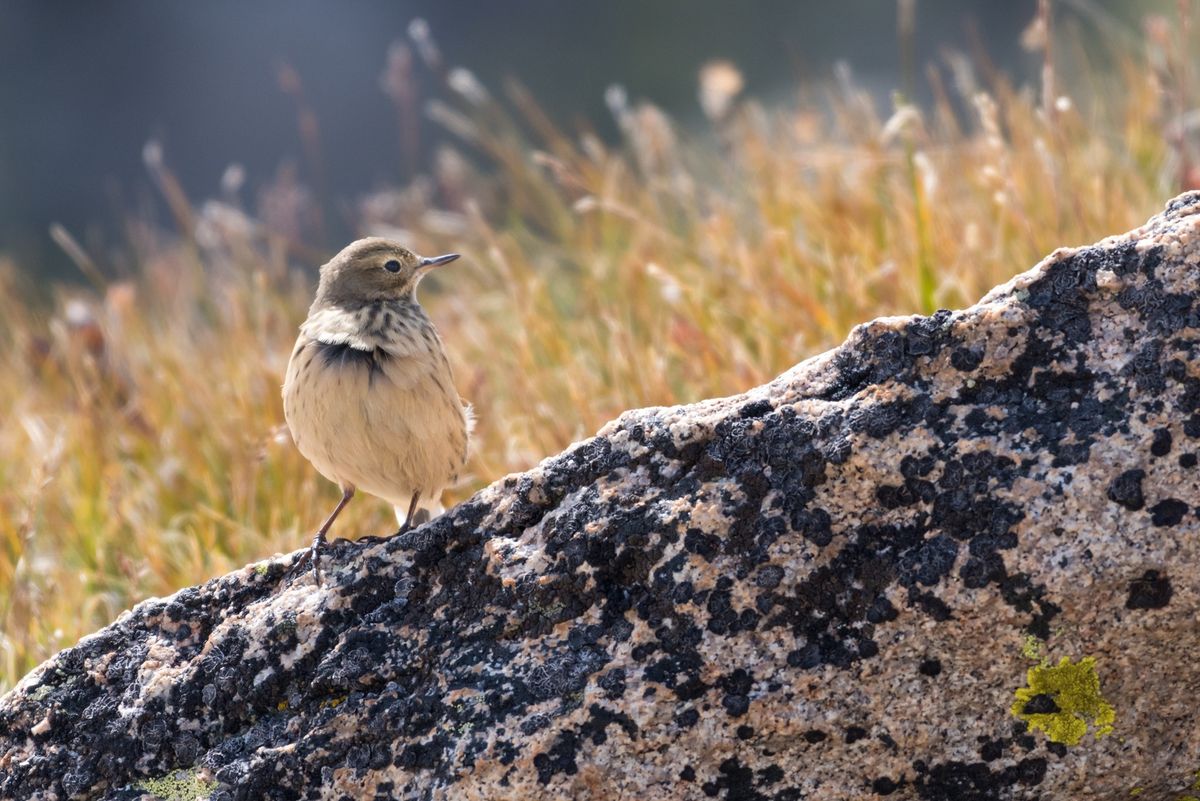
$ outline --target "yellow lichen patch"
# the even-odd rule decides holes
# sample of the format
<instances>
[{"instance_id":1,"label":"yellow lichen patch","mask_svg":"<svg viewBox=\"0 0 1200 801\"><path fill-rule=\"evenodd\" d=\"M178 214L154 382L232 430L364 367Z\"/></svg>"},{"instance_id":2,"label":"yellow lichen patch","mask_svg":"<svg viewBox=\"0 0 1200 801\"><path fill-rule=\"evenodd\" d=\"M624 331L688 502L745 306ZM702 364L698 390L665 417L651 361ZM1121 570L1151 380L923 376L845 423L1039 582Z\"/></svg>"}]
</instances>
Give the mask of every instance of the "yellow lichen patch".
<instances>
[{"instance_id":1,"label":"yellow lichen patch","mask_svg":"<svg viewBox=\"0 0 1200 801\"><path fill-rule=\"evenodd\" d=\"M1043 643L1034 634L1027 634L1024 639L1022 646L1022 653L1025 658L1043 663L1046 661L1043 655Z\"/></svg>"},{"instance_id":2,"label":"yellow lichen patch","mask_svg":"<svg viewBox=\"0 0 1200 801\"><path fill-rule=\"evenodd\" d=\"M195 769L177 770L163 777L143 780L135 784L135 788L150 794L164 801L204 801L217 786L216 782L202 775Z\"/></svg>"},{"instance_id":3,"label":"yellow lichen patch","mask_svg":"<svg viewBox=\"0 0 1200 801\"><path fill-rule=\"evenodd\" d=\"M1017 689L1011 713L1027 722L1030 728L1043 731L1051 741L1076 746L1088 731L1089 724L1095 727L1094 736L1101 737L1112 732L1115 719L1115 709L1102 697L1094 658L1088 656L1073 664L1069 657L1063 657L1055 667L1046 662L1030 668L1027 672L1027 686Z\"/></svg>"}]
</instances>

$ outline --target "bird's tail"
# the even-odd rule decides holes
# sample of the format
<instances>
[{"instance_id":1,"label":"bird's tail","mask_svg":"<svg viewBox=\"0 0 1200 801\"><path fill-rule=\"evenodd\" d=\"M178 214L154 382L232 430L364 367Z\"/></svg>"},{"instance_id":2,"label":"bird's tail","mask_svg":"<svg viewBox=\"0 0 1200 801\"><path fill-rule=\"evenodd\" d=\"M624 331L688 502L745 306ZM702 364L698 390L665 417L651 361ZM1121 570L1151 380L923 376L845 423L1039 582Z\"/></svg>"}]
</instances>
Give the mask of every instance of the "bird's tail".
<instances>
[{"instance_id":1,"label":"bird's tail","mask_svg":"<svg viewBox=\"0 0 1200 801\"><path fill-rule=\"evenodd\" d=\"M468 442L470 440L475 428L477 418L472 404L464 400L460 397L460 402L462 406L465 425Z\"/></svg>"}]
</instances>

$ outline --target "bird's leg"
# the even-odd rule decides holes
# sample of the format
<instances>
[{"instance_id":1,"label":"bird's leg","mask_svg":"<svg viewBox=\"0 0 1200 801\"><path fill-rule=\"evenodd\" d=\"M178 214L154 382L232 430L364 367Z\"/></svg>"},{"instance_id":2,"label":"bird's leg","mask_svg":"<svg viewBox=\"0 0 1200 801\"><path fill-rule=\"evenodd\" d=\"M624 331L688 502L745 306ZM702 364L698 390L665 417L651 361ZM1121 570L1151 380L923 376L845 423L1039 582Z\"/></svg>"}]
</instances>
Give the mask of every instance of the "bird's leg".
<instances>
[{"instance_id":1,"label":"bird's leg","mask_svg":"<svg viewBox=\"0 0 1200 801\"><path fill-rule=\"evenodd\" d=\"M414 517L417 510L417 505L420 498L420 490L413 493L405 521L397 533L397 536L405 534L412 528L414 521Z\"/></svg>"},{"instance_id":2,"label":"bird's leg","mask_svg":"<svg viewBox=\"0 0 1200 801\"><path fill-rule=\"evenodd\" d=\"M327 544L326 535L337 517L354 495L355 489L351 486L344 486L342 497L338 503L319 529L314 537L311 547L298 561L293 571L300 569L306 564L310 564L316 576L319 585L322 581L319 562L321 552Z\"/></svg>"}]
</instances>

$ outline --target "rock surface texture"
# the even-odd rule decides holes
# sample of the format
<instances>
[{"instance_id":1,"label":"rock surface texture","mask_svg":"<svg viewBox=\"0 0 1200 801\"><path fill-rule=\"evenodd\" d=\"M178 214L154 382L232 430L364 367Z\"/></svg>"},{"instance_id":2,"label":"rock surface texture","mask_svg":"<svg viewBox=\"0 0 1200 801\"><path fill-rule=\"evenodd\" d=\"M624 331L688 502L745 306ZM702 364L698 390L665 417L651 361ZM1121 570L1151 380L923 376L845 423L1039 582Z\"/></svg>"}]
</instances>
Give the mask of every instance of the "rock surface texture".
<instances>
[{"instance_id":1,"label":"rock surface texture","mask_svg":"<svg viewBox=\"0 0 1200 801\"><path fill-rule=\"evenodd\" d=\"M595 436L525 474L507 477L427 526L380 545L340 545L321 588L309 576L288 582L284 557L145 603L41 666L0 702L0 798L423 799L1118 799L1191 797L1200 767L1200 568L1200 192L1181 196L1144 227L1091 247L1061 250L964 311L878 320L858 327L845 344L742 396L626 413Z\"/></svg>"}]
</instances>

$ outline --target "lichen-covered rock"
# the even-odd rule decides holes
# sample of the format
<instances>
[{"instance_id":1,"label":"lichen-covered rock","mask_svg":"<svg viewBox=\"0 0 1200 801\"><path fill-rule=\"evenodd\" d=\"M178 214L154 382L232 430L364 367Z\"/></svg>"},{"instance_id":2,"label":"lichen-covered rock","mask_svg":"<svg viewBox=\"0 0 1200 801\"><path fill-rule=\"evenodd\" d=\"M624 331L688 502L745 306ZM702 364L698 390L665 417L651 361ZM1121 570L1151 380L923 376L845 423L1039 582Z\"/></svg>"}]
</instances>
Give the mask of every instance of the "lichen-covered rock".
<instances>
[{"instance_id":1,"label":"lichen-covered rock","mask_svg":"<svg viewBox=\"0 0 1200 801\"><path fill-rule=\"evenodd\" d=\"M282 558L146 603L43 665L0 703L0 799L135 799L166 778L213 799L872 799L1174 799L1191 794L1200 764L1200 623L1200 467L1200 198L1184 194L1145 227L1091 247L1059 251L966 311L879 320L857 328L847 343L740 397L632 412L527 474L508 477L429 525L380 545L340 545L322 588L309 577L287 582Z\"/></svg>"}]
</instances>

